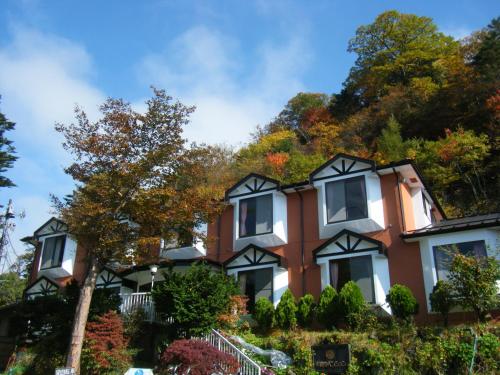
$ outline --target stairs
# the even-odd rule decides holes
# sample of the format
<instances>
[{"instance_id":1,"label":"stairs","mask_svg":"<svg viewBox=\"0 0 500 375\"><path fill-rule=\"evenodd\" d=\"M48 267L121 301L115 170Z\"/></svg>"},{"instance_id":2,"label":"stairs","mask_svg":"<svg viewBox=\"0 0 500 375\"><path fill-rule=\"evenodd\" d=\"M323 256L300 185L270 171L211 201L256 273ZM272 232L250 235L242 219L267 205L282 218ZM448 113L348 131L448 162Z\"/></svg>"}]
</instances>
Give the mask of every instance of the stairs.
<instances>
[{"instance_id":1,"label":"stairs","mask_svg":"<svg viewBox=\"0 0 500 375\"><path fill-rule=\"evenodd\" d=\"M259 365L251 359L216 330L212 329L212 331L204 337L201 338L206 341L219 350L225 353L227 353L235 357L240 365L238 375L261 375L262 371Z\"/></svg>"}]
</instances>

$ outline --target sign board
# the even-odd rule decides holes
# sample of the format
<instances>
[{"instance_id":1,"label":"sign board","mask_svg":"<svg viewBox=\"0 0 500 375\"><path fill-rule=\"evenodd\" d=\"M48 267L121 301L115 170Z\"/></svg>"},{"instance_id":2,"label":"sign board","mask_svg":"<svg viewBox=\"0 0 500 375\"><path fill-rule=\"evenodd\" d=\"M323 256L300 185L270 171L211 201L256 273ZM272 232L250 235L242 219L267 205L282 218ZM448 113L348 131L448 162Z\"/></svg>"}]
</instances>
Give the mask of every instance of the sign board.
<instances>
[{"instance_id":1,"label":"sign board","mask_svg":"<svg viewBox=\"0 0 500 375\"><path fill-rule=\"evenodd\" d=\"M314 367L316 371L327 374L343 374L347 371L351 358L350 345L346 344L326 344L324 345L318 345L312 347Z\"/></svg>"},{"instance_id":2,"label":"sign board","mask_svg":"<svg viewBox=\"0 0 500 375\"><path fill-rule=\"evenodd\" d=\"M127 375L153 375L153 371L151 369L139 368L131 368L124 374Z\"/></svg>"},{"instance_id":3,"label":"sign board","mask_svg":"<svg viewBox=\"0 0 500 375\"><path fill-rule=\"evenodd\" d=\"M74 368L56 368L55 373L55 375L75 375L76 373Z\"/></svg>"}]
</instances>

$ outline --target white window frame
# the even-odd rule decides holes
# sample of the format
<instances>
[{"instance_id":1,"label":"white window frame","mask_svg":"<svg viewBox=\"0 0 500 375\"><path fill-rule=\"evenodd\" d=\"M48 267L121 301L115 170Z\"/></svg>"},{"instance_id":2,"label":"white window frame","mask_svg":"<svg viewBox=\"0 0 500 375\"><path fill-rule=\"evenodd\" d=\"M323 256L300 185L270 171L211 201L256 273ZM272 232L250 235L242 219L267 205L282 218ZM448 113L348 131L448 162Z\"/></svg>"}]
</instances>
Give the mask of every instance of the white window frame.
<instances>
[{"instance_id":1,"label":"white window frame","mask_svg":"<svg viewBox=\"0 0 500 375\"><path fill-rule=\"evenodd\" d=\"M314 182L314 186L317 190L318 195L319 239L326 239L330 238L343 229L348 229L358 233L367 233L385 229L384 207L383 203L380 178L375 172L367 171L339 176L332 176L331 178L318 180ZM326 183L344 180L364 176L366 194L368 215L366 218L328 223L327 210Z\"/></svg>"}]
</instances>

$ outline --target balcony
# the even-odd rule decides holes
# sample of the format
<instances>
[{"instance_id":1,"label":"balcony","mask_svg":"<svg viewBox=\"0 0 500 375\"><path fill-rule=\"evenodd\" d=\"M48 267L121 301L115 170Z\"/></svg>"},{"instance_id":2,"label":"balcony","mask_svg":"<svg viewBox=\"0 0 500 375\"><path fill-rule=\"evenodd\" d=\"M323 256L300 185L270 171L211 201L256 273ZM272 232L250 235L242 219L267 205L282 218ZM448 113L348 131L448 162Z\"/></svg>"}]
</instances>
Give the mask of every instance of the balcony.
<instances>
[{"instance_id":1,"label":"balcony","mask_svg":"<svg viewBox=\"0 0 500 375\"><path fill-rule=\"evenodd\" d=\"M144 313L145 317L145 321L163 324L170 323L171 319L166 320L161 318L159 312L158 314L155 310L154 302L152 298L151 293L145 292L140 293L120 294L122 301L120 308L121 313L125 315L130 314L136 312L140 310Z\"/></svg>"}]
</instances>

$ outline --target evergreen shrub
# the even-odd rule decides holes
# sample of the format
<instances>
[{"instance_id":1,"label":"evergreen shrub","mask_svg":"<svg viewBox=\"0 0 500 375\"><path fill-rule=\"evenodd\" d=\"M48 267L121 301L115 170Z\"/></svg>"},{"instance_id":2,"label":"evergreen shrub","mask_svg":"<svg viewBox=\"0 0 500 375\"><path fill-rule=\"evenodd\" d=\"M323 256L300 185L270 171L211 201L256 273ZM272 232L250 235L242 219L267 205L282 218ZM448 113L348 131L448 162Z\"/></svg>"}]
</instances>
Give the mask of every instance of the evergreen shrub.
<instances>
[{"instance_id":1,"label":"evergreen shrub","mask_svg":"<svg viewBox=\"0 0 500 375\"><path fill-rule=\"evenodd\" d=\"M336 290L330 285L329 285L321 292L317 308L317 314L319 322L326 328L329 329L333 328L336 322L337 317L336 304L338 296Z\"/></svg>"},{"instance_id":2,"label":"evergreen shrub","mask_svg":"<svg viewBox=\"0 0 500 375\"><path fill-rule=\"evenodd\" d=\"M388 295L387 293L386 299L390 306L393 314L395 317L404 321L408 321L410 318L418 313L418 309L419 307L416 299L409 288L405 286L397 284L394 284L390 289Z\"/></svg>"},{"instance_id":3,"label":"evergreen shrub","mask_svg":"<svg viewBox=\"0 0 500 375\"><path fill-rule=\"evenodd\" d=\"M302 297L299 300L297 308L297 317L298 323L301 327L305 328L310 327L314 317L315 313L316 306L314 298L311 294L307 294Z\"/></svg>"},{"instance_id":4,"label":"evergreen shrub","mask_svg":"<svg viewBox=\"0 0 500 375\"><path fill-rule=\"evenodd\" d=\"M282 296L278 305L275 312L275 322L276 326L282 329L292 329L296 327L297 323L296 312L297 314L297 308L294 297L291 291L288 288Z\"/></svg>"},{"instance_id":5,"label":"evergreen shrub","mask_svg":"<svg viewBox=\"0 0 500 375\"><path fill-rule=\"evenodd\" d=\"M265 331L270 329L272 326L275 312L273 303L267 298L262 297L257 300L255 307L255 313L252 315L257 322L260 328Z\"/></svg>"},{"instance_id":6,"label":"evergreen shrub","mask_svg":"<svg viewBox=\"0 0 500 375\"><path fill-rule=\"evenodd\" d=\"M367 308L362 292L358 285L353 281L348 281L342 288L338 296L338 308L341 316L350 328L355 329L359 327L365 315Z\"/></svg>"}]
</instances>

